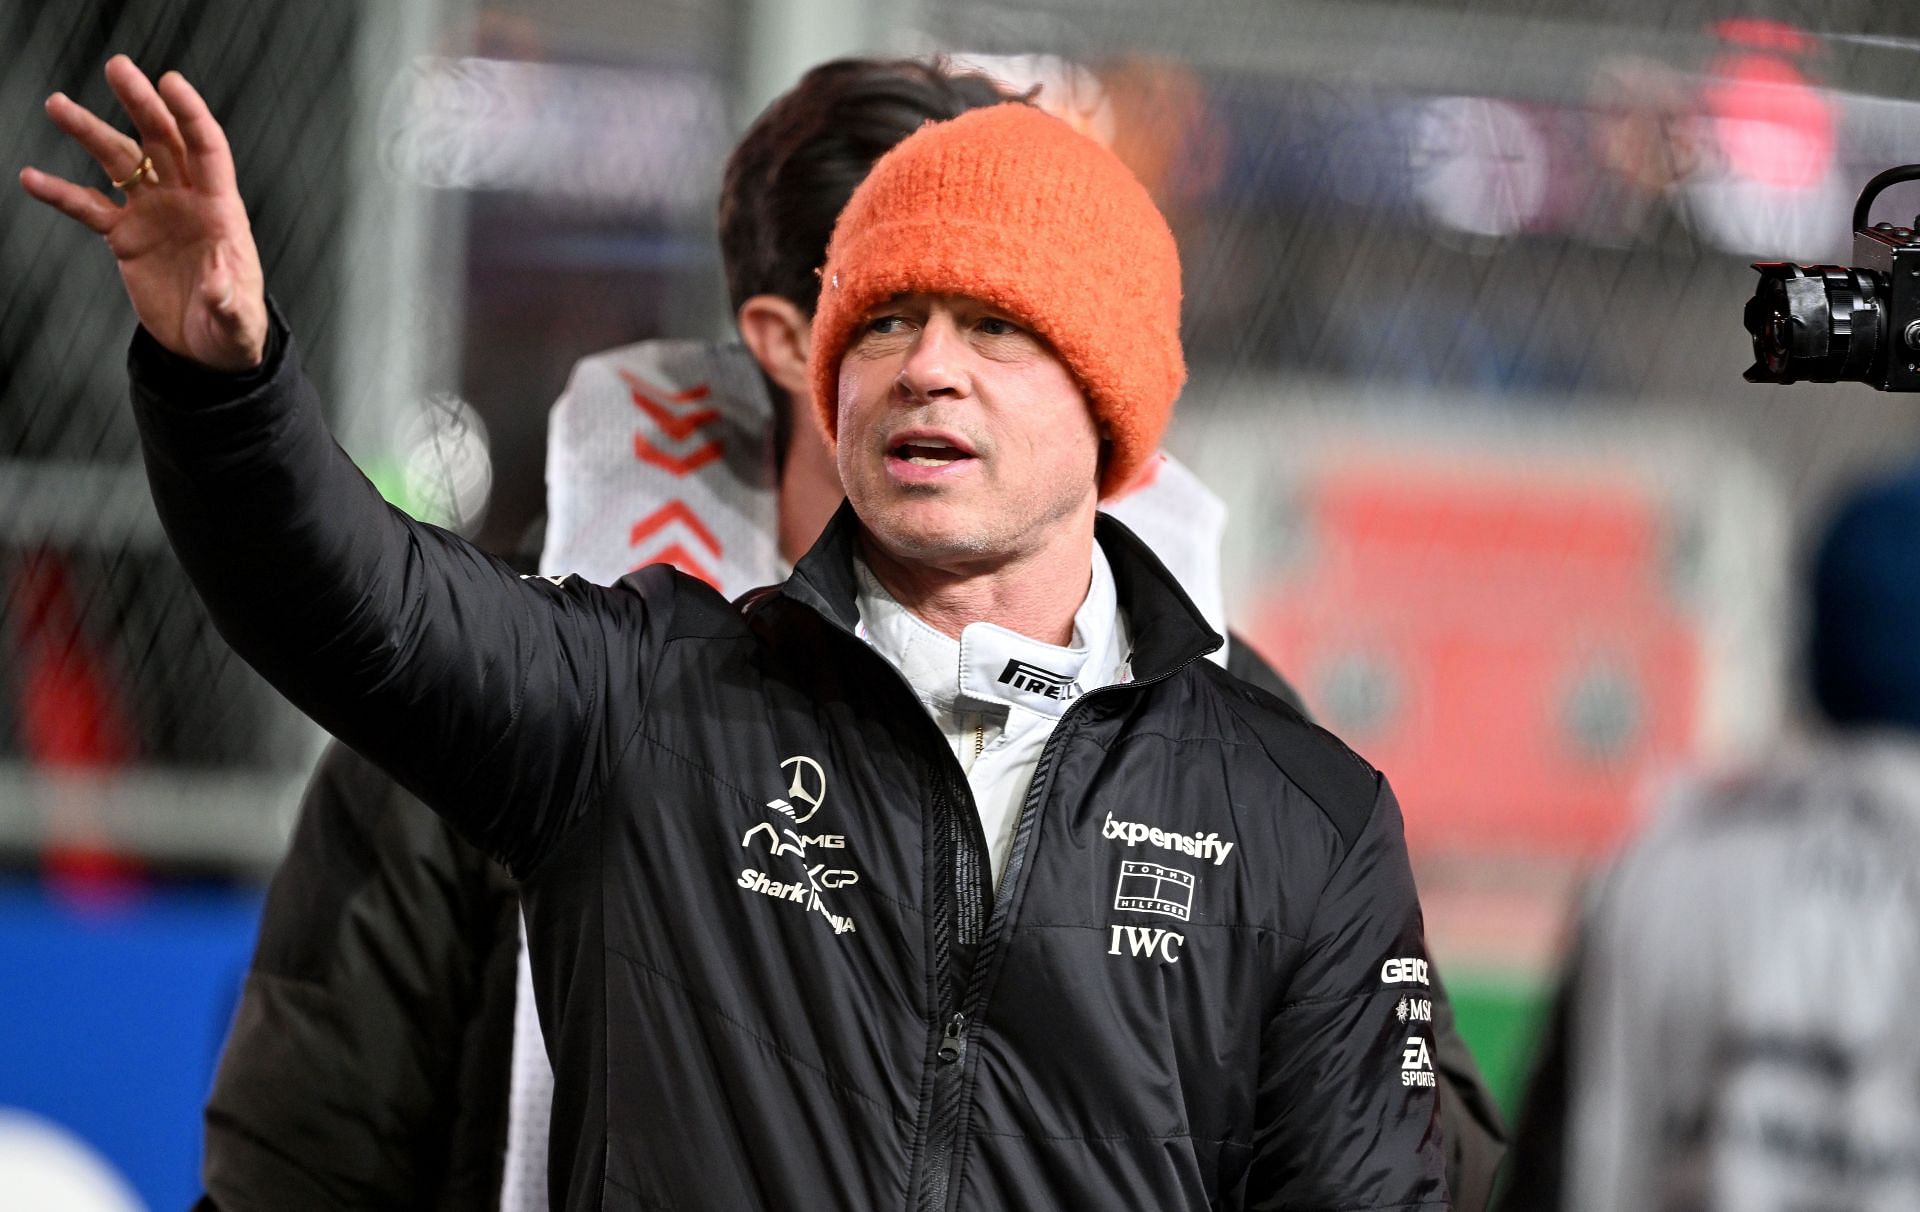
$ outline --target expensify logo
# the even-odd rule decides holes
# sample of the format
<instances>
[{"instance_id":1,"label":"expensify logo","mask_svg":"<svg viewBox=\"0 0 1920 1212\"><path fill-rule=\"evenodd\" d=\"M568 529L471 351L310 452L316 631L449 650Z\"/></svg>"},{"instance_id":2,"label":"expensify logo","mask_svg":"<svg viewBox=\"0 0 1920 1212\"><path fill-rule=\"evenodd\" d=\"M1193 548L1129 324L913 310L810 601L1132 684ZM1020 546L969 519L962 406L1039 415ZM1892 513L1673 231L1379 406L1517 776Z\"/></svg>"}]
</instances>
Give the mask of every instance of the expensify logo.
<instances>
[{"instance_id":1,"label":"expensify logo","mask_svg":"<svg viewBox=\"0 0 1920 1212\"><path fill-rule=\"evenodd\" d=\"M1116 820L1109 811L1105 819L1102 835L1106 839L1122 841L1130 848L1143 843L1162 849L1211 860L1216 867L1222 865L1237 843L1223 841L1217 833L1197 834L1182 834L1136 822Z\"/></svg>"}]
</instances>

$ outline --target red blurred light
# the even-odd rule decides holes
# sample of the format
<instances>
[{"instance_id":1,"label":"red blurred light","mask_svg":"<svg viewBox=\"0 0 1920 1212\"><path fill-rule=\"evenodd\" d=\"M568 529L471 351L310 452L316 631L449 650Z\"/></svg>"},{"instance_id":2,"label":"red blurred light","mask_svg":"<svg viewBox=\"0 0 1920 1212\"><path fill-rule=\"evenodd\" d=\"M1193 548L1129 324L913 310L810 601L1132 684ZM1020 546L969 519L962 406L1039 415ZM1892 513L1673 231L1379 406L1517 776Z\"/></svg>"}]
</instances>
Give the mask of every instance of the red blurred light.
<instances>
[{"instance_id":1,"label":"red blurred light","mask_svg":"<svg viewBox=\"0 0 1920 1212\"><path fill-rule=\"evenodd\" d=\"M1833 105L1792 63L1775 54L1742 52L1724 56L1713 65L1714 81L1705 89L1704 100L1718 142L1736 175L1777 188L1810 188L1825 176L1833 163L1836 147L1836 126Z\"/></svg>"}]
</instances>

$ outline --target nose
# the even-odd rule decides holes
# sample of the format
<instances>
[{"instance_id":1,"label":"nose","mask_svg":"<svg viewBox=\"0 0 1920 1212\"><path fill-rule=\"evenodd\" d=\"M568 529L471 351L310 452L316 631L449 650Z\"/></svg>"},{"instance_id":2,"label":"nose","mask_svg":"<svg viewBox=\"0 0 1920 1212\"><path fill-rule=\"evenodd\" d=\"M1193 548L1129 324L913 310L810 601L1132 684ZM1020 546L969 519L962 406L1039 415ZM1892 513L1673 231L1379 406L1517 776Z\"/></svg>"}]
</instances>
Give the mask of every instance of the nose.
<instances>
[{"instance_id":1,"label":"nose","mask_svg":"<svg viewBox=\"0 0 1920 1212\"><path fill-rule=\"evenodd\" d=\"M965 359L967 348L953 317L940 307L931 311L911 347L896 379L896 387L906 402L929 402L933 400L964 398L970 391Z\"/></svg>"}]
</instances>

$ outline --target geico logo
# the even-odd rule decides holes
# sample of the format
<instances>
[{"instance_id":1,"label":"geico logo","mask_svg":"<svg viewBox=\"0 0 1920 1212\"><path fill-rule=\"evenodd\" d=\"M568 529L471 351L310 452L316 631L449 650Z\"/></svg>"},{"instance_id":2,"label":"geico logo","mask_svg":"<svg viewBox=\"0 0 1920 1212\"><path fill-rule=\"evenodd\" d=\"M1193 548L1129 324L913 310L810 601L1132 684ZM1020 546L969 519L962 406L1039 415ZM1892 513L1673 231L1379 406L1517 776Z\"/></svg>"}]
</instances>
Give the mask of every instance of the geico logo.
<instances>
[{"instance_id":1,"label":"geico logo","mask_svg":"<svg viewBox=\"0 0 1920 1212\"><path fill-rule=\"evenodd\" d=\"M1016 659L1010 659L997 680L1015 689L1057 700L1067 700L1078 696L1082 691L1073 679Z\"/></svg>"},{"instance_id":2,"label":"geico logo","mask_svg":"<svg viewBox=\"0 0 1920 1212\"><path fill-rule=\"evenodd\" d=\"M1179 962L1178 948L1183 947L1186 940L1183 935L1166 929L1113 925L1109 955L1158 956L1165 962L1170 964ZM1124 953L1121 948L1123 940L1128 948Z\"/></svg>"},{"instance_id":3,"label":"geico logo","mask_svg":"<svg viewBox=\"0 0 1920 1212\"><path fill-rule=\"evenodd\" d=\"M1429 984L1429 965L1427 960L1413 957L1387 959L1383 965L1381 971L1381 979L1384 984L1413 983L1424 985Z\"/></svg>"},{"instance_id":4,"label":"geico logo","mask_svg":"<svg viewBox=\"0 0 1920 1212\"><path fill-rule=\"evenodd\" d=\"M1215 866L1223 865L1236 843L1223 841L1217 833L1185 834L1162 829L1138 822L1118 820L1109 812L1104 819L1102 838L1122 841L1130 848L1143 843L1163 849L1212 860Z\"/></svg>"}]
</instances>

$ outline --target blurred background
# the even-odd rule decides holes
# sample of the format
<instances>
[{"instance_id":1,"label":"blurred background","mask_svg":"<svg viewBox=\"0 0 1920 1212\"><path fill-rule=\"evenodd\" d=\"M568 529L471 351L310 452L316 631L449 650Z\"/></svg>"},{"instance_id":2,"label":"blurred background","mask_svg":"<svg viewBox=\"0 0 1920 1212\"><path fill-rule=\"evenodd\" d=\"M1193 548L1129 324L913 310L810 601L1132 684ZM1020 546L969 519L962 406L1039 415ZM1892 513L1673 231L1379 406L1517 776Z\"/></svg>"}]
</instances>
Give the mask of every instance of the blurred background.
<instances>
[{"instance_id":1,"label":"blurred background","mask_svg":"<svg viewBox=\"0 0 1920 1212\"><path fill-rule=\"evenodd\" d=\"M505 551L525 546L542 513L546 410L581 355L649 337L729 335L712 211L721 160L751 115L813 63L847 53L949 53L1026 88L1126 157L1165 208L1184 250L1189 383L1168 444L1230 504L1229 596L1236 625L1298 684L1316 715L1394 780L1405 810L1433 946L1481 1064L1510 1110L1581 881L1633 831L1666 773L1758 754L1805 726L1796 670L1803 541L1845 485L1920 454L1920 401L1849 386L1751 387L1741 313L1758 259L1846 263L1853 196L1873 172L1920 158L1920 18L1912 7L1856 0L1328 0L888 0L0 0L0 158L90 181L98 174L39 114L54 89L117 118L99 68L114 51L192 77L228 126L269 278L349 450L393 501ZM133 323L107 255L11 187L0 192L0 1102L0 1155L32 1149L97 1185L102 1207L182 1208L197 1191L199 1108L243 973L261 897L321 738L223 648L163 542L139 469L122 362ZM1904 222L1920 207L1920 186L1895 186L1876 215Z\"/></svg>"}]
</instances>

